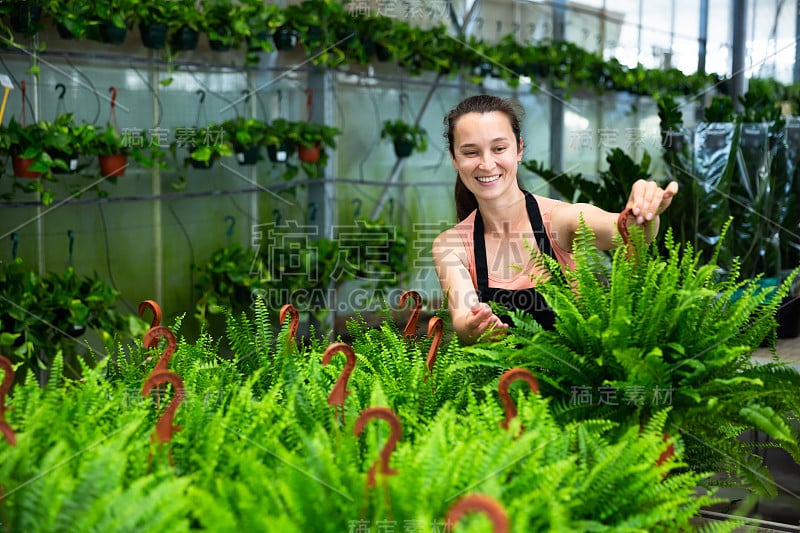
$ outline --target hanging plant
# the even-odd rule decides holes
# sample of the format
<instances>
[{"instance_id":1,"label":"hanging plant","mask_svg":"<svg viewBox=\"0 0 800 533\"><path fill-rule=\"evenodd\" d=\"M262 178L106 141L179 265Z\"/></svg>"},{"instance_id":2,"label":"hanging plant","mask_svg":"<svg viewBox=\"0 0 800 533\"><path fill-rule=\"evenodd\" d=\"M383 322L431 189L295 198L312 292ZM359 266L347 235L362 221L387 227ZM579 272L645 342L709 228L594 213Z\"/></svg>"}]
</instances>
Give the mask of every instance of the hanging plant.
<instances>
[{"instance_id":1,"label":"hanging plant","mask_svg":"<svg viewBox=\"0 0 800 533\"><path fill-rule=\"evenodd\" d=\"M287 138L291 144L297 146L298 156L305 171L312 177L318 177L323 167L327 164L328 156L325 148L336 148L336 138L341 132L338 128L313 122L294 122L289 124Z\"/></svg>"},{"instance_id":2,"label":"hanging plant","mask_svg":"<svg viewBox=\"0 0 800 533\"><path fill-rule=\"evenodd\" d=\"M230 156L233 152L230 141L225 139L225 132L222 126L214 123L201 127L185 127L176 129L176 139L169 145L174 159L177 159L177 151L178 147L187 148L190 157L184 159L184 166L189 165L198 169L210 169L216 160L224 156Z\"/></svg>"},{"instance_id":3,"label":"hanging plant","mask_svg":"<svg viewBox=\"0 0 800 533\"><path fill-rule=\"evenodd\" d=\"M198 10L194 0L172 0L176 15L169 23L170 46L172 51L190 51L196 49L199 40L199 36L204 24L202 11Z\"/></svg>"},{"instance_id":4,"label":"hanging plant","mask_svg":"<svg viewBox=\"0 0 800 533\"><path fill-rule=\"evenodd\" d=\"M128 165L128 157L131 153L133 148L130 137L118 133L113 125L109 123L105 128L96 130L89 149L89 153L97 156L100 167L101 176L106 177L119 177L123 176Z\"/></svg>"},{"instance_id":5,"label":"hanging plant","mask_svg":"<svg viewBox=\"0 0 800 533\"><path fill-rule=\"evenodd\" d=\"M407 123L402 120L398 119L391 121L384 121L381 136L382 139L390 139L393 143L395 153L398 158L404 158L410 156L414 150L421 152L427 151L427 142L426 137L427 133L425 129L417 125Z\"/></svg>"},{"instance_id":6,"label":"hanging plant","mask_svg":"<svg viewBox=\"0 0 800 533\"><path fill-rule=\"evenodd\" d=\"M134 16L134 7L135 5L133 0L94 0L94 18L97 22L97 29L99 33L99 38L102 42L116 45L120 45L124 43L127 33L128 26L131 22Z\"/></svg>"},{"instance_id":7,"label":"hanging plant","mask_svg":"<svg viewBox=\"0 0 800 533\"><path fill-rule=\"evenodd\" d=\"M225 134L225 138L232 144L232 148L238 163L241 165L255 165L260 158L260 148L266 144L268 127L266 123L257 119L247 119L243 117L238 117L224 121L221 126Z\"/></svg>"},{"instance_id":8,"label":"hanging plant","mask_svg":"<svg viewBox=\"0 0 800 533\"><path fill-rule=\"evenodd\" d=\"M146 48L157 49L162 49L166 47L167 43L170 22L176 17L180 16L180 12L177 8L178 4L170 1L171 2L143 2L135 4L135 10L133 20L139 27L142 43Z\"/></svg>"}]
</instances>

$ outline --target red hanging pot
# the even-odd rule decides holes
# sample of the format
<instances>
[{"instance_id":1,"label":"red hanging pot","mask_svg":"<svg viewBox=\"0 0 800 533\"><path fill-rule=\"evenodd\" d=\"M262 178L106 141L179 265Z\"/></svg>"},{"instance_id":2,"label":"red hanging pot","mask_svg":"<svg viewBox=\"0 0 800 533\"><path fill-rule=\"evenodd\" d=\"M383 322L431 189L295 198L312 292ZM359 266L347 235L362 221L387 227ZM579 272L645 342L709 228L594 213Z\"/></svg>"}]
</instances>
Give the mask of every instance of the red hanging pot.
<instances>
[{"instance_id":1,"label":"red hanging pot","mask_svg":"<svg viewBox=\"0 0 800 533\"><path fill-rule=\"evenodd\" d=\"M124 175L127 164L127 155L121 154L114 154L112 155L102 155L98 156L100 167L102 177L120 177Z\"/></svg>"},{"instance_id":2,"label":"red hanging pot","mask_svg":"<svg viewBox=\"0 0 800 533\"><path fill-rule=\"evenodd\" d=\"M315 163L319 161L320 157L320 147L318 143L312 147L308 147L301 145L298 146L298 156L300 160L306 162L311 163Z\"/></svg>"},{"instance_id":3,"label":"red hanging pot","mask_svg":"<svg viewBox=\"0 0 800 533\"><path fill-rule=\"evenodd\" d=\"M41 172L29 171L28 168L34 162L34 158L24 158L13 154L12 159L12 164L15 177L24 178L35 179L39 177Z\"/></svg>"}]
</instances>

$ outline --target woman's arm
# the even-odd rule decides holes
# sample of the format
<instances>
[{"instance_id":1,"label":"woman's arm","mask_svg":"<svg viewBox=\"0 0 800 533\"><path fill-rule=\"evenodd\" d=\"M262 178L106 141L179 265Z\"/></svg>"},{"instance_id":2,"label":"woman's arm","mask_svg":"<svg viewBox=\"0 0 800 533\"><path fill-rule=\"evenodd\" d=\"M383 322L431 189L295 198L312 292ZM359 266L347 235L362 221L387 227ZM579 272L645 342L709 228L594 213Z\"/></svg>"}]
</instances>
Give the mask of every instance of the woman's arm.
<instances>
[{"instance_id":1,"label":"woman's arm","mask_svg":"<svg viewBox=\"0 0 800 533\"><path fill-rule=\"evenodd\" d=\"M611 213L590 204L585 203L565 204L554 207L551 216L551 233L560 246L567 250L572 250L572 244L582 216L588 226L596 236L596 244L599 249L608 250L613 249L615 236L618 232L617 225L618 213ZM654 181L638 180L633 185L626 207L631 207L636 218L632 223L639 224L651 223L653 229L647 232L648 239L652 239L658 232L660 220L659 216L670 204L674 196L678 191L678 183L673 181L664 190Z\"/></svg>"},{"instance_id":2,"label":"woman's arm","mask_svg":"<svg viewBox=\"0 0 800 533\"><path fill-rule=\"evenodd\" d=\"M456 229L450 229L439 235L434 241L432 248L433 261L443 292L447 295L448 305L454 329L461 341L467 344L472 344L485 332L492 328L508 328L492 311L488 304L479 302L478 296L467 267L467 256L460 236Z\"/></svg>"}]
</instances>

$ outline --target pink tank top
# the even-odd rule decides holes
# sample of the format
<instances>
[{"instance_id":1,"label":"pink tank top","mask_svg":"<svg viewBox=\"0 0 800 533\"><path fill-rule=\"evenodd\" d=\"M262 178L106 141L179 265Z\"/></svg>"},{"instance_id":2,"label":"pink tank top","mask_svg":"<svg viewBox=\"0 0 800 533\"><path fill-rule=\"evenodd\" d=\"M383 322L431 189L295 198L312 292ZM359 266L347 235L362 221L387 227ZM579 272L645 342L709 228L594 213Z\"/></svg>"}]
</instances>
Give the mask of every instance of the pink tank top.
<instances>
[{"instance_id":1,"label":"pink tank top","mask_svg":"<svg viewBox=\"0 0 800 533\"><path fill-rule=\"evenodd\" d=\"M516 269L512 275L504 279L493 276L490 269L488 279L490 287L508 289L520 289L533 288L535 284L532 279L542 274L542 270L536 267L535 262L526 256L527 264L519 264L520 269ZM563 202L550 198L534 195L539 207L547 236L550 240L555 257L560 264L569 268L574 268L575 264L570 251L565 250L558 245L551 234L551 214L554 207ZM472 280L473 286L477 287L473 235L473 228L476 211L474 211L455 226L461 238L467 258L467 267ZM536 249L538 249L534 239L530 239L529 243Z\"/></svg>"}]
</instances>

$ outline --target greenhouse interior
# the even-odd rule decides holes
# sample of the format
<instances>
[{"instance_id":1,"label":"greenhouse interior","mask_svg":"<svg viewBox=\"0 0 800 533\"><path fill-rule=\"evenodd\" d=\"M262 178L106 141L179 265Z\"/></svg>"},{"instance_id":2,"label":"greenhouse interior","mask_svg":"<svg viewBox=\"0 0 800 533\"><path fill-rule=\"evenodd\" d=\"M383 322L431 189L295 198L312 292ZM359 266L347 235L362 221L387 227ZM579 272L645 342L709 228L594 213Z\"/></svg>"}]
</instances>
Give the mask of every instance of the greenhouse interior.
<instances>
[{"instance_id":1,"label":"greenhouse interior","mask_svg":"<svg viewBox=\"0 0 800 533\"><path fill-rule=\"evenodd\" d=\"M0 528L0 532L179 531L328 532L800 531L800 3L782 0L233 0L0 0Z\"/></svg>"}]
</instances>

